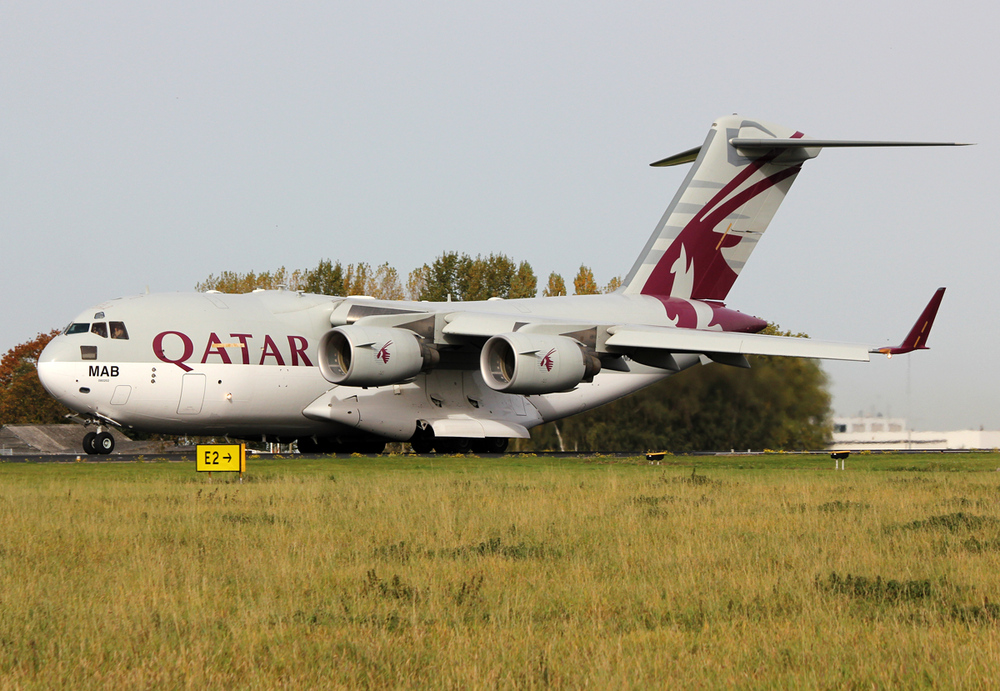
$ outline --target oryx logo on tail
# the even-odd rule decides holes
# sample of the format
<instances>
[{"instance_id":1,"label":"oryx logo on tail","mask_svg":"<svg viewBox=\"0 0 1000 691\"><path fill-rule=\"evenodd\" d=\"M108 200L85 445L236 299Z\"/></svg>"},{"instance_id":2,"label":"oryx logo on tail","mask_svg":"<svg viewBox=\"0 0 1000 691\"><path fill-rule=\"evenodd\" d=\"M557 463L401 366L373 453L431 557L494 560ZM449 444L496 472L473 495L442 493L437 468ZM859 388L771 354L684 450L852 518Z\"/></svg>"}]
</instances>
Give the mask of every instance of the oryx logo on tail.
<instances>
[{"instance_id":1,"label":"oryx logo on tail","mask_svg":"<svg viewBox=\"0 0 1000 691\"><path fill-rule=\"evenodd\" d=\"M723 301L731 288L806 159L816 155L818 149L809 148L801 132L735 115L717 119L702 147L656 162L653 166L669 166L694 161L694 167L668 208L641 255L624 281L623 292L689 300Z\"/></svg>"}]
</instances>

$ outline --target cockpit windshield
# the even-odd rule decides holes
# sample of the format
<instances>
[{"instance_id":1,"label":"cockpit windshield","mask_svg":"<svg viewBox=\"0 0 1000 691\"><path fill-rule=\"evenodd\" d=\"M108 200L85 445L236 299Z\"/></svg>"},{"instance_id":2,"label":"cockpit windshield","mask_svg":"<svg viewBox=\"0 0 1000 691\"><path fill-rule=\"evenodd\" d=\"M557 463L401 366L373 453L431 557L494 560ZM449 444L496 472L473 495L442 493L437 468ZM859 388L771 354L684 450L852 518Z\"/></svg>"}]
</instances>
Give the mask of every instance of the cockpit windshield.
<instances>
[{"instance_id":1,"label":"cockpit windshield","mask_svg":"<svg viewBox=\"0 0 1000 691\"><path fill-rule=\"evenodd\" d=\"M77 323L72 323L63 331L64 335L82 334L91 333L102 338L109 338L123 340L129 340L128 332L124 322L116 321L111 322Z\"/></svg>"}]
</instances>

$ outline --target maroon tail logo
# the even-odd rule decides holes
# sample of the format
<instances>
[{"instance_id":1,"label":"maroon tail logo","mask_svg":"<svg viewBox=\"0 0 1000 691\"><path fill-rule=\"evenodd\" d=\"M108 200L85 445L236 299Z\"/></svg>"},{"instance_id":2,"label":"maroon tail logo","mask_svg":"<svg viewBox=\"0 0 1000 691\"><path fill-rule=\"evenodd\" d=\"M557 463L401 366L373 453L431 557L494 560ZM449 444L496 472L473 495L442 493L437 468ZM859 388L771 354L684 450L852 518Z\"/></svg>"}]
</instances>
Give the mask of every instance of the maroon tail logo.
<instances>
[{"instance_id":1,"label":"maroon tail logo","mask_svg":"<svg viewBox=\"0 0 1000 691\"><path fill-rule=\"evenodd\" d=\"M686 225L663 254L641 290L642 294L706 300L723 300L738 277L723 257L722 251L740 243L741 237L737 234L730 234L732 223L720 237L713 231L728 215L735 212L746 203L800 171L801 164L789 167L737 191L752 176L781 153L777 149L748 165L727 183ZM678 275L692 274L690 294L674 294L674 288ZM801 137L802 133L796 133L793 138Z\"/></svg>"},{"instance_id":2,"label":"maroon tail logo","mask_svg":"<svg viewBox=\"0 0 1000 691\"><path fill-rule=\"evenodd\" d=\"M539 363L539 367L544 369L550 373L554 365L554 361L552 357L555 352L555 347L546 354L546 355L542 357Z\"/></svg>"},{"instance_id":3,"label":"maroon tail logo","mask_svg":"<svg viewBox=\"0 0 1000 691\"><path fill-rule=\"evenodd\" d=\"M390 341L383 345L376 355L376 359L380 359L385 364L387 364L390 358L389 346L394 342Z\"/></svg>"}]
</instances>

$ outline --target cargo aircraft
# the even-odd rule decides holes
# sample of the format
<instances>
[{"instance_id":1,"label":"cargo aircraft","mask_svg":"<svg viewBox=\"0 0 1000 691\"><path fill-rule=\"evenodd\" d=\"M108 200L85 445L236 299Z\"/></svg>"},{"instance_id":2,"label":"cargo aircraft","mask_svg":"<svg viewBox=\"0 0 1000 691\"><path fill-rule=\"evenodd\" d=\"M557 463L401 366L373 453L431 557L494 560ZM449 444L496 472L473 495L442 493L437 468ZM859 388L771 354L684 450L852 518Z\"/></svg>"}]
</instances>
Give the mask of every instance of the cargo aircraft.
<instances>
[{"instance_id":1,"label":"cargo aircraft","mask_svg":"<svg viewBox=\"0 0 1000 691\"><path fill-rule=\"evenodd\" d=\"M619 289L611 294L465 302L384 301L362 296L336 297L285 290L260 290L247 294L198 293L148 294L111 300L85 310L48 344L38 360L38 375L48 392L76 413L73 419L96 428L82 437L85 452L107 454L115 448L109 425L166 434L213 435L296 443L302 452L382 452L387 441L409 442L416 452L504 452L510 438L527 438L532 427L601 406L700 363L748 367L747 354L866 361L872 352L890 356L924 348L944 290L937 290L905 340L892 348L758 334L768 322L725 305L728 294L805 161L827 147L953 145L948 143L818 140L788 128L734 115L717 119L702 145L651 165L694 164Z\"/></svg>"}]
</instances>

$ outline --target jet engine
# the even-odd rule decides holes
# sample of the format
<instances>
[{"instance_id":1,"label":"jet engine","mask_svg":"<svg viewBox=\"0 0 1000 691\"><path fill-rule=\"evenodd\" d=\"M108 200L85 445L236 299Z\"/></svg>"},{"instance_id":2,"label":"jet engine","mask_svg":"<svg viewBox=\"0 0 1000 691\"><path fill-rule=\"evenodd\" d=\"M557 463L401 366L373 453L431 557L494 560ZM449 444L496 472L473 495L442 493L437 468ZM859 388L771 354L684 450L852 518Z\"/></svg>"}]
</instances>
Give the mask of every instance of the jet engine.
<instances>
[{"instance_id":1,"label":"jet engine","mask_svg":"<svg viewBox=\"0 0 1000 691\"><path fill-rule=\"evenodd\" d=\"M578 342L568 337L518 333L506 333L494 336L488 340L482 349L480 359L481 373L488 386L497 391L514 394L542 394L568 390L583 381L590 381L601 369L600 361L594 353L588 351Z\"/></svg>"},{"instance_id":2,"label":"jet engine","mask_svg":"<svg viewBox=\"0 0 1000 691\"><path fill-rule=\"evenodd\" d=\"M319 341L318 363L322 374L330 382L339 385L361 387L378 387L402 382L412 378L421 371L433 367L439 360L440 355L437 350L423 343L417 335L407 329L348 325L334 328L324 334Z\"/></svg>"}]
</instances>

